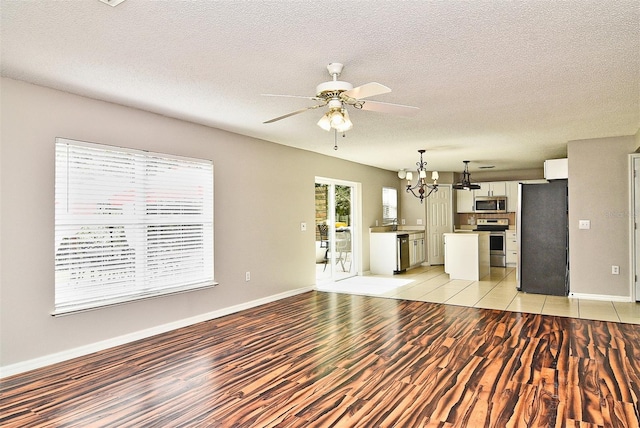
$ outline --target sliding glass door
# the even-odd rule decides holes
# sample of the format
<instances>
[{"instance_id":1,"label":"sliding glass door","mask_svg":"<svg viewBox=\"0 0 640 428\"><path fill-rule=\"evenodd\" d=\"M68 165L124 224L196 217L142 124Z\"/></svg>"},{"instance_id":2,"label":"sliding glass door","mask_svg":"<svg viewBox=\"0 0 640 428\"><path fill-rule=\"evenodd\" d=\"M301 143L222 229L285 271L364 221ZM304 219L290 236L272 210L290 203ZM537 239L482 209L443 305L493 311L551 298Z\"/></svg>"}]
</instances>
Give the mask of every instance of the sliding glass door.
<instances>
[{"instance_id":1,"label":"sliding glass door","mask_svg":"<svg viewBox=\"0 0 640 428\"><path fill-rule=\"evenodd\" d=\"M357 272L356 262L358 258L356 252L358 237L358 230L356 226L358 222L357 207L355 203L358 185L354 183L323 178L316 178L315 188L316 230L316 283L332 282L354 276Z\"/></svg>"}]
</instances>

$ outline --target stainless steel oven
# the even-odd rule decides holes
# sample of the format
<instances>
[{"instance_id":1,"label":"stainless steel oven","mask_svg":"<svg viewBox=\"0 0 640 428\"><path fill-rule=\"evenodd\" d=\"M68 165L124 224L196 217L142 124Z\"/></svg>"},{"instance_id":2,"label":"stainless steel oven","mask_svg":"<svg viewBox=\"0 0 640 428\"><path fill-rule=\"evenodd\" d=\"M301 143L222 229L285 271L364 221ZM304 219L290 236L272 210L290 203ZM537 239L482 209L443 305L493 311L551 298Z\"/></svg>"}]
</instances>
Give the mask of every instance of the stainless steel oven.
<instances>
[{"instance_id":1,"label":"stainless steel oven","mask_svg":"<svg viewBox=\"0 0 640 428\"><path fill-rule=\"evenodd\" d=\"M505 218L501 219L478 219L476 230L479 231L486 231L490 232L490 266L499 267L506 267L506 231L509 226L509 220Z\"/></svg>"},{"instance_id":2,"label":"stainless steel oven","mask_svg":"<svg viewBox=\"0 0 640 428\"><path fill-rule=\"evenodd\" d=\"M490 266L502 267L506 267L506 232L490 231Z\"/></svg>"}]
</instances>

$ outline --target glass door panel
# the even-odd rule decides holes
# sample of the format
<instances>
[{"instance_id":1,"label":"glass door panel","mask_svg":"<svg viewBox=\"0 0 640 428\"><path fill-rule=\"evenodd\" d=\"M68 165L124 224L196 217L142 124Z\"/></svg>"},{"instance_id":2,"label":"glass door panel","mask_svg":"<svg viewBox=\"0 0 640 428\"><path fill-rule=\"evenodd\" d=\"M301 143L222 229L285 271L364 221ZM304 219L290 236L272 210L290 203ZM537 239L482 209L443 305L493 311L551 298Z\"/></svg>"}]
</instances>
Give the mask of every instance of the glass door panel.
<instances>
[{"instance_id":1,"label":"glass door panel","mask_svg":"<svg viewBox=\"0 0 640 428\"><path fill-rule=\"evenodd\" d=\"M355 184L326 179L316 179L315 190L316 230L316 284L331 282L350 277L355 275L356 270L354 262L354 234L356 230L354 226L355 198Z\"/></svg>"},{"instance_id":2,"label":"glass door panel","mask_svg":"<svg viewBox=\"0 0 640 428\"><path fill-rule=\"evenodd\" d=\"M353 267L352 258L352 241L351 237L352 229L352 221L353 205L352 201L353 187L345 185L335 185L335 211L336 263L337 271L333 273L335 280L351 276Z\"/></svg>"}]
</instances>

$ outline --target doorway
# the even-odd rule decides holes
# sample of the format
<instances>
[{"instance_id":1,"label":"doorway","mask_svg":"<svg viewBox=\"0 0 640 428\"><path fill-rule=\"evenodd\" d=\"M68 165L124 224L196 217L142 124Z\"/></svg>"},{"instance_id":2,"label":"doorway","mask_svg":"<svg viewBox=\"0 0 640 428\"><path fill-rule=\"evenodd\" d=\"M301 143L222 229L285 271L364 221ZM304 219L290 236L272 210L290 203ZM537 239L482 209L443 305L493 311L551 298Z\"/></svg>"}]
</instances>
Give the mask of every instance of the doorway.
<instances>
[{"instance_id":1,"label":"doorway","mask_svg":"<svg viewBox=\"0 0 640 428\"><path fill-rule=\"evenodd\" d=\"M427 225L428 247L428 256L427 260L430 265L444 265L444 242L443 233L453 233L452 194L452 186L448 184L439 184L438 191L431 194L427 199Z\"/></svg>"},{"instance_id":2,"label":"doorway","mask_svg":"<svg viewBox=\"0 0 640 428\"><path fill-rule=\"evenodd\" d=\"M638 269L640 269L640 230L637 226L637 220L640 215L640 154L631 154L629 158L630 190L630 220L629 222L630 232L629 236L632 236L631 249L631 289L635 301L640 302L640 284L637 279L638 277Z\"/></svg>"},{"instance_id":3,"label":"doorway","mask_svg":"<svg viewBox=\"0 0 640 428\"><path fill-rule=\"evenodd\" d=\"M358 272L360 235L359 230L360 217L359 198L359 183L316 177L315 184L316 276L316 284L320 284L337 281L355 276Z\"/></svg>"}]
</instances>

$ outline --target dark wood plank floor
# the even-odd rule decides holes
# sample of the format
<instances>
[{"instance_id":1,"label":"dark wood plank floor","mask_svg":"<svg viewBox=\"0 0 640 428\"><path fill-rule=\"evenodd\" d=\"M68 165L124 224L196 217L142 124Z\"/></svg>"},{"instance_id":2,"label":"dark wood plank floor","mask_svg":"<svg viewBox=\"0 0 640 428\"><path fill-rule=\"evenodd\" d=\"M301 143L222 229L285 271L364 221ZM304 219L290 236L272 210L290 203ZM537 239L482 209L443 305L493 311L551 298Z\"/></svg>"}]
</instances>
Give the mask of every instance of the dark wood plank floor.
<instances>
[{"instance_id":1,"label":"dark wood plank floor","mask_svg":"<svg viewBox=\"0 0 640 428\"><path fill-rule=\"evenodd\" d=\"M310 292L270 304L2 380L0 392L0 427L17 427L432 427L638 427L640 411L640 325L635 325L479 309L420 302L316 292Z\"/></svg>"}]
</instances>

